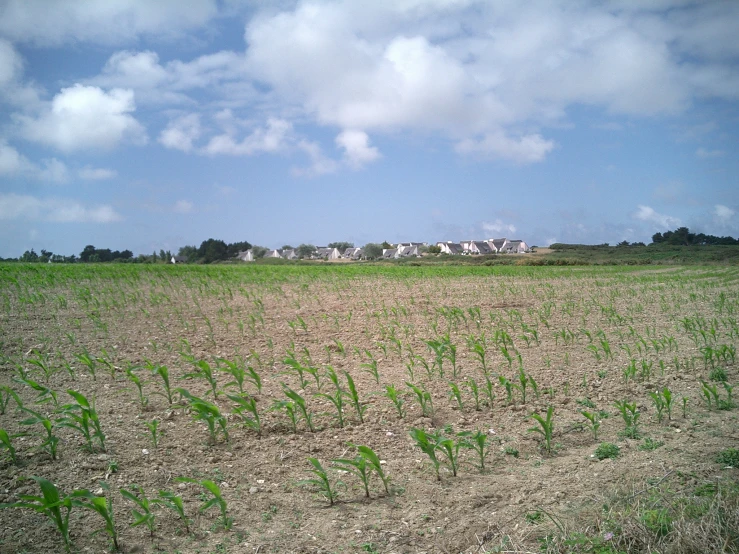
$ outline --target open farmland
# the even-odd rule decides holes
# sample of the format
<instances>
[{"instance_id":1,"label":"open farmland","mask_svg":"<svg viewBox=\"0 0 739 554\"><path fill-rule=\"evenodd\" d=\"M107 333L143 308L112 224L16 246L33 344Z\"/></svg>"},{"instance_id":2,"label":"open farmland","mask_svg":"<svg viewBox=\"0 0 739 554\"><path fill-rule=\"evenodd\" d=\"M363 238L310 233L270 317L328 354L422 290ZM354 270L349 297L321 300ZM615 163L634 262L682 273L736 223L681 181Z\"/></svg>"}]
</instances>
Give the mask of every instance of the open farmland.
<instances>
[{"instance_id":1,"label":"open farmland","mask_svg":"<svg viewBox=\"0 0 739 554\"><path fill-rule=\"evenodd\" d=\"M393 267L358 264L302 266L0 266L1 428L7 432L10 446L0 450L0 503L40 493L33 476L50 480L66 495L83 488L111 500L120 547L127 552L575 552L738 552L737 475L739 433L731 386L737 382L736 347L739 340L739 271L735 268L659 268ZM53 520L28 508L0 509L0 552L62 552L65 543ZM74 506L69 521L71 548L98 553L111 545L101 516L84 506ZM143 510L119 490L156 499L161 491L181 497L189 525L165 505L151 504L151 517L135 527L131 509ZM308 479L317 479L307 458L319 461L338 496L333 506ZM387 490L366 457L357 458L356 444L372 448L389 480ZM178 481L182 477L216 483L224 501L198 512L214 495L201 483ZM361 479L346 468L370 471L368 498ZM430 441L426 454L415 442Z\"/></svg>"}]
</instances>

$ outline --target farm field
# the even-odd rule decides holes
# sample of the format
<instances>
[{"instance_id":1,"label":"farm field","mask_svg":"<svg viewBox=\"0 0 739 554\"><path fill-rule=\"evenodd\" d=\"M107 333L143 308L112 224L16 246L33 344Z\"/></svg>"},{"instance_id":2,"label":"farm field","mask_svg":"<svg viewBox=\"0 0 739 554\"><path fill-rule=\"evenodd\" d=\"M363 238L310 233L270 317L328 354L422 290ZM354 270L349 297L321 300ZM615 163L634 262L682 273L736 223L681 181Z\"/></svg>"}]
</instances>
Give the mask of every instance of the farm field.
<instances>
[{"instance_id":1,"label":"farm field","mask_svg":"<svg viewBox=\"0 0 739 554\"><path fill-rule=\"evenodd\" d=\"M0 440L0 552L65 552L65 537L48 513L8 505L42 493L35 476L56 485L69 507L69 542L71 551L98 552L112 549L113 527L123 552L419 552L739 552L739 442L736 348L739 338L739 270L735 267L513 267L397 266L358 264L232 266L46 265L1 264L0 285ZM324 469L331 492L305 480L322 481ZM100 516L112 506L114 527Z\"/></svg>"}]
</instances>

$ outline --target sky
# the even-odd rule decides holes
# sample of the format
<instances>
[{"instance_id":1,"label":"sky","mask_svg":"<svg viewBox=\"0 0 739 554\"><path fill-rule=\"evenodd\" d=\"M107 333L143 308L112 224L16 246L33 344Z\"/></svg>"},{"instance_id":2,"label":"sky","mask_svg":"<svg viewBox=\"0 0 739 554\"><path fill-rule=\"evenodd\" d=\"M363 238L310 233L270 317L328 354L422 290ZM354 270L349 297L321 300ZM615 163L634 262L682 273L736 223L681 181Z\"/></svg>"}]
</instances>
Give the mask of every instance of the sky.
<instances>
[{"instance_id":1,"label":"sky","mask_svg":"<svg viewBox=\"0 0 739 554\"><path fill-rule=\"evenodd\" d=\"M508 237L543 247L553 242L586 243L649 242L653 234L681 226L716 235L739 237L739 2L731 0L601 0L595 1L441 0L307 1L201 0L0 0L0 257L15 257L32 248L77 255L85 245L144 253L199 243L209 238L249 242L273 248L300 243L438 241Z\"/></svg>"}]
</instances>

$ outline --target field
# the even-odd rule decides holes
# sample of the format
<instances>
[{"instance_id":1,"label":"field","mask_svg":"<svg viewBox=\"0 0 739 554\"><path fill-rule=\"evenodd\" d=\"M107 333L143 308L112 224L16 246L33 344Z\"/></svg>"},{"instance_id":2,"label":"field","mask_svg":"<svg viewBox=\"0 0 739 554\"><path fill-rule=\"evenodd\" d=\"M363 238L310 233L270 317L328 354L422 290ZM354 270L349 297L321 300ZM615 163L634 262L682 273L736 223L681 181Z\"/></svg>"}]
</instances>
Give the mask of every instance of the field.
<instances>
[{"instance_id":1,"label":"field","mask_svg":"<svg viewBox=\"0 0 739 554\"><path fill-rule=\"evenodd\" d=\"M735 356L739 333L739 270L732 266L589 267L433 266L343 264L234 266L50 265L0 264L0 429L0 548L0 552L65 552L64 517L69 507L69 550L100 553L118 544L123 552L241 553L292 552L739 552L739 429L732 387L738 380ZM28 477L43 478L58 488L60 501L41 498L40 481Z\"/></svg>"}]
</instances>

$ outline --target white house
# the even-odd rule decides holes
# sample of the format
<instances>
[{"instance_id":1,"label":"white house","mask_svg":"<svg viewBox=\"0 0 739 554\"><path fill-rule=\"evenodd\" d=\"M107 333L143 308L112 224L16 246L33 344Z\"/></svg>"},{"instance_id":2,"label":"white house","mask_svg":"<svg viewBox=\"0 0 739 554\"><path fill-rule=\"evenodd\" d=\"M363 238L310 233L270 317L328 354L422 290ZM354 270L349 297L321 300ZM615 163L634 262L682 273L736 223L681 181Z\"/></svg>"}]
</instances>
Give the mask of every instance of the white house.
<instances>
[{"instance_id":1,"label":"white house","mask_svg":"<svg viewBox=\"0 0 739 554\"><path fill-rule=\"evenodd\" d=\"M279 251L280 250L270 250L265 254L264 258L280 258L282 257Z\"/></svg>"},{"instance_id":2,"label":"white house","mask_svg":"<svg viewBox=\"0 0 739 554\"><path fill-rule=\"evenodd\" d=\"M282 250L281 254L284 259L289 260L293 260L298 259L298 257L295 251L295 249L284 249L286 250Z\"/></svg>"},{"instance_id":3,"label":"white house","mask_svg":"<svg viewBox=\"0 0 739 554\"><path fill-rule=\"evenodd\" d=\"M247 249L249 250L239 252L236 257L238 260L249 262L254 261L254 257L253 250L251 249Z\"/></svg>"},{"instance_id":4,"label":"white house","mask_svg":"<svg viewBox=\"0 0 739 554\"><path fill-rule=\"evenodd\" d=\"M450 241L445 242L438 242L437 245L441 250L441 253L452 255L462 254L463 250L462 246L458 243L454 243Z\"/></svg>"},{"instance_id":5,"label":"white house","mask_svg":"<svg viewBox=\"0 0 739 554\"><path fill-rule=\"evenodd\" d=\"M414 245L402 246L398 246L398 247L394 256L395 258L408 257L414 256L417 257L421 256L418 242Z\"/></svg>"},{"instance_id":6,"label":"white house","mask_svg":"<svg viewBox=\"0 0 739 554\"><path fill-rule=\"evenodd\" d=\"M341 258L341 254L337 248L320 247L315 251L314 257L323 259L328 260L335 260Z\"/></svg>"},{"instance_id":7,"label":"white house","mask_svg":"<svg viewBox=\"0 0 739 554\"><path fill-rule=\"evenodd\" d=\"M351 247L346 249L342 255L343 258L347 259L358 260L363 256L364 252L363 248L355 247Z\"/></svg>"}]
</instances>

